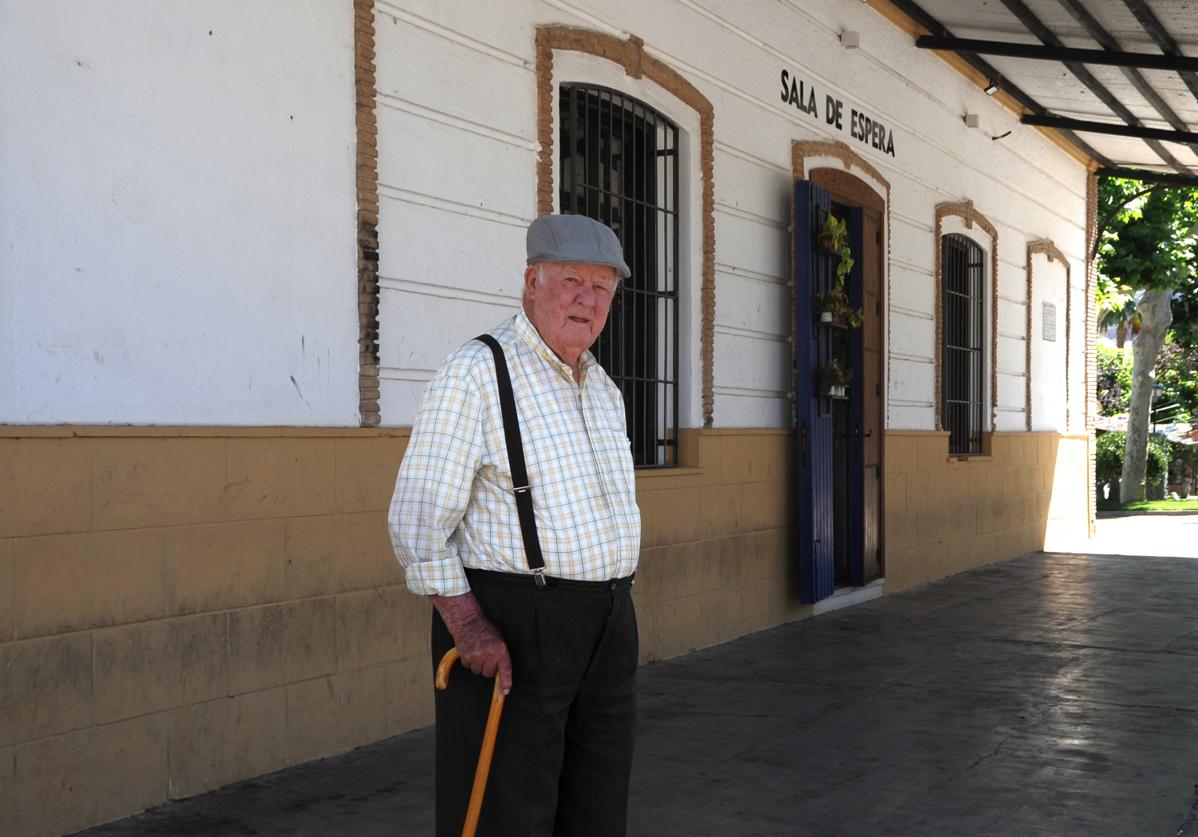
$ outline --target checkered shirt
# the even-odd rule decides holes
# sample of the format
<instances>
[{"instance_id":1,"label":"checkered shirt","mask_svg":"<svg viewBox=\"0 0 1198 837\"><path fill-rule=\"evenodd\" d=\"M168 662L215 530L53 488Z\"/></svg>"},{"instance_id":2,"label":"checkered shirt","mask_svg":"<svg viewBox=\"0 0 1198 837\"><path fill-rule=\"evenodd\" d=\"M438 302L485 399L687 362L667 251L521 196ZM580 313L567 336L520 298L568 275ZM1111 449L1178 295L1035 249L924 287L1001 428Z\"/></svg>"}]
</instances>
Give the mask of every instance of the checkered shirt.
<instances>
[{"instance_id":1,"label":"checkered shirt","mask_svg":"<svg viewBox=\"0 0 1198 837\"><path fill-rule=\"evenodd\" d=\"M641 519L635 499L634 471L621 392L588 351L580 359L582 381L575 382L570 368L551 351L522 311L490 332L504 348L514 391L546 575L598 582L630 575L637 568ZM449 355L426 390L397 479L389 513L390 536L395 554L405 568L408 588L417 594L458 595L470 590L462 567L528 573L507 453L492 353L484 343L473 340Z\"/></svg>"}]
</instances>

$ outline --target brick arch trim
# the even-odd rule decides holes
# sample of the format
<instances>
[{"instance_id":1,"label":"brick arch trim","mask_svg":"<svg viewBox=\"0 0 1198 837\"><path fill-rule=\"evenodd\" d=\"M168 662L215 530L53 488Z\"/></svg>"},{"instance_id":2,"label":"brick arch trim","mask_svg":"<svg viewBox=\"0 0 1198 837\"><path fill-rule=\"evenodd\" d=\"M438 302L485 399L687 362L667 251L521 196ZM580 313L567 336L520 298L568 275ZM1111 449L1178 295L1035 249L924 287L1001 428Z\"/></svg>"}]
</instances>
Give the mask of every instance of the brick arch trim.
<instances>
[{"instance_id":1,"label":"brick arch trim","mask_svg":"<svg viewBox=\"0 0 1198 837\"><path fill-rule=\"evenodd\" d=\"M948 217L959 217L963 219L968 230L978 225L991 239L991 277L990 316L991 322L990 361L991 433L995 430L997 422L997 398L998 394L997 351L998 312L997 308L998 250L998 237L996 227L975 208L971 200L937 203L935 210L935 354L934 358L935 380L935 417L937 430L943 430L942 378L943 373L942 348L943 339L942 260L941 242L943 220Z\"/></svg>"},{"instance_id":2,"label":"brick arch trim","mask_svg":"<svg viewBox=\"0 0 1198 837\"><path fill-rule=\"evenodd\" d=\"M553 55L555 51L575 51L606 59L622 66L628 76L634 79L647 78L698 113L700 121L699 158L702 182L701 203L701 326L700 341L702 376L702 407L704 427L712 427L714 410L715 230L714 217L714 106L698 89L672 68L645 52L643 40L633 34L624 39L589 29L555 25L537 27L535 38L535 74L537 94L537 131L540 148L536 168L538 216L552 213L554 192L553 167L555 140L553 133Z\"/></svg>"},{"instance_id":3,"label":"brick arch trim","mask_svg":"<svg viewBox=\"0 0 1198 837\"><path fill-rule=\"evenodd\" d=\"M378 272L379 252L378 229L379 202L378 185L378 129L376 112L375 36L373 0L354 0L354 12L356 171L355 189L356 194L358 334L359 376L358 382L360 427L378 427L381 422L379 368L379 295Z\"/></svg>"},{"instance_id":4,"label":"brick arch trim","mask_svg":"<svg viewBox=\"0 0 1198 837\"><path fill-rule=\"evenodd\" d=\"M1069 431L1071 304L1071 267L1069 261L1051 240L1043 239L1028 243L1026 257L1026 305L1027 311L1026 324L1027 334L1025 382L1026 386L1026 431L1032 431L1033 418L1032 385L1032 334L1034 318L1033 307L1033 256L1037 254L1045 255L1050 262L1059 261L1064 266L1066 279L1065 294L1065 431Z\"/></svg>"},{"instance_id":5,"label":"brick arch trim","mask_svg":"<svg viewBox=\"0 0 1198 837\"><path fill-rule=\"evenodd\" d=\"M814 172L826 169L808 169L808 161L813 158L829 158L839 161L844 172L855 177L864 188L878 195L884 202L883 210L886 224L884 269L886 282L884 305L888 306L892 298L891 243L891 184L877 169L846 143L839 141L814 141L796 140L791 143L792 178L797 181L808 179ZM885 363L885 385L884 389L886 425L889 426L889 410L891 339L892 330L887 325L885 332L887 341ZM884 189L884 195L874 186L855 174L854 169L861 170Z\"/></svg>"},{"instance_id":6,"label":"brick arch trim","mask_svg":"<svg viewBox=\"0 0 1198 837\"><path fill-rule=\"evenodd\" d=\"M851 172L854 167L863 171L885 188L888 206L891 186L888 180L882 176L876 168L847 144L840 141L793 141L791 150L793 178L797 180L807 180L807 159L815 157L825 157L839 160L845 170Z\"/></svg>"},{"instance_id":7,"label":"brick arch trim","mask_svg":"<svg viewBox=\"0 0 1198 837\"><path fill-rule=\"evenodd\" d=\"M1097 237L1098 185L1097 174L1092 170L1087 177L1086 198L1086 246L1084 288L1085 299L1083 328L1085 353L1084 370L1084 424L1088 442L1088 481L1089 534L1093 537L1095 533L1097 490L1095 433L1097 360L1096 356L1097 316L1096 296L1097 264L1093 254Z\"/></svg>"}]
</instances>

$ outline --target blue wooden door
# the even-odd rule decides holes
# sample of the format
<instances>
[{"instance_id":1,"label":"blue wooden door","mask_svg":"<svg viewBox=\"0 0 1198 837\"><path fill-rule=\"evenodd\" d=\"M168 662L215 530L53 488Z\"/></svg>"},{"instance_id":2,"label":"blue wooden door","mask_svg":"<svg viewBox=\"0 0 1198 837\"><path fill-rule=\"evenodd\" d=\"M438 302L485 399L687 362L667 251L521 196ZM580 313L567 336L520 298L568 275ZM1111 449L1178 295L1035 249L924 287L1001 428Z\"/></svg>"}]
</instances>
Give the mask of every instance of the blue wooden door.
<instances>
[{"instance_id":1,"label":"blue wooden door","mask_svg":"<svg viewBox=\"0 0 1198 837\"><path fill-rule=\"evenodd\" d=\"M867 581L864 563L867 516L863 435L864 349L861 329L819 324L815 317L815 297L832 289L839 255L819 249L819 228L833 208L830 194L806 181L795 183L794 201L795 329L795 419L798 463L797 510L800 599L811 604L831 595L838 580L858 587ZM827 397L821 390L821 371L835 358L849 373L848 399ZM862 254L863 214L860 208L837 205L836 212L847 221L850 245L855 254ZM851 309L863 309L862 261L858 258L845 284Z\"/></svg>"},{"instance_id":2,"label":"blue wooden door","mask_svg":"<svg viewBox=\"0 0 1198 837\"><path fill-rule=\"evenodd\" d=\"M813 317L813 296L831 287L835 262L826 255L817 251L818 230L831 207L830 195L806 181L798 181L794 186L795 350L795 415L798 485L796 490L800 595L802 603L813 603L829 596L834 590L833 439L833 426L830 402L819 395L819 372L830 358L830 340L827 330L818 326Z\"/></svg>"}]
</instances>

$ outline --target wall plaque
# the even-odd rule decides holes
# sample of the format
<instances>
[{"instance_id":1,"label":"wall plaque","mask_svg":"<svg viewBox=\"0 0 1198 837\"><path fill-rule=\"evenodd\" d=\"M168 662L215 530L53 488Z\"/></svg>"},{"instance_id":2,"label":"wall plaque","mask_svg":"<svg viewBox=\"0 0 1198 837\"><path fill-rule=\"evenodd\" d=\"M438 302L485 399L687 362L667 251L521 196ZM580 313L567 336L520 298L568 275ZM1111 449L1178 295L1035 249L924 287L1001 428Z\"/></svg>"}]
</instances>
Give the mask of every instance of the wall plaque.
<instances>
[{"instance_id":1,"label":"wall plaque","mask_svg":"<svg viewBox=\"0 0 1198 837\"><path fill-rule=\"evenodd\" d=\"M1055 305L1045 301L1042 305L1042 339L1051 342L1056 342L1056 334L1057 314Z\"/></svg>"}]
</instances>

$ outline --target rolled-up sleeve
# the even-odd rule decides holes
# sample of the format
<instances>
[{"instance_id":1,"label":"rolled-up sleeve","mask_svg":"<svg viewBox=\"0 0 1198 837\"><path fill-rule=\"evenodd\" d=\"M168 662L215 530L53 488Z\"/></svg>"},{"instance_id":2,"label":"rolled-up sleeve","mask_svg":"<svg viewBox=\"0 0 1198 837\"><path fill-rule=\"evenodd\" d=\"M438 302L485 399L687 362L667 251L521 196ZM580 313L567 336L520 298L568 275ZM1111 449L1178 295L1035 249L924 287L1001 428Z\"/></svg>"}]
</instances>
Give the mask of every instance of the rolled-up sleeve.
<instances>
[{"instance_id":1,"label":"rolled-up sleeve","mask_svg":"<svg viewBox=\"0 0 1198 837\"><path fill-rule=\"evenodd\" d=\"M414 594L457 596L470 590L453 536L470 500L473 482L481 464L483 447L482 404L479 384L472 372L473 351L461 351L450 357L434 377L424 395L405 455L399 469L388 517L390 537L395 556L405 569L407 586Z\"/></svg>"}]
</instances>

